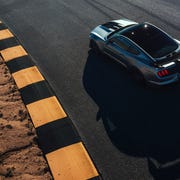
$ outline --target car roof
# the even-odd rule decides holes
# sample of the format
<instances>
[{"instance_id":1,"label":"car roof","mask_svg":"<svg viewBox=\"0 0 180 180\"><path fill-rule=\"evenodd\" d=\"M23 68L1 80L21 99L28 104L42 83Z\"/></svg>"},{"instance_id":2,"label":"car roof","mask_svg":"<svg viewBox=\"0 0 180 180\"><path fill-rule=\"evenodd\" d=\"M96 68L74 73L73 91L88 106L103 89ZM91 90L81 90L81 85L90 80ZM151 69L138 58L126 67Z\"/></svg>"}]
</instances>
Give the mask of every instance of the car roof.
<instances>
[{"instance_id":1,"label":"car roof","mask_svg":"<svg viewBox=\"0 0 180 180\"><path fill-rule=\"evenodd\" d=\"M156 58L162 57L163 56L167 54L168 52L173 50L177 48L178 46L176 42L164 32L155 26L149 23L145 22L146 23L143 23L133 26L122 31L121 34L122 35L128 38L134 42L148 53L151 57ZM169 49L167 49L167 47L172 47Z\"/></svg>"}]
</instances>

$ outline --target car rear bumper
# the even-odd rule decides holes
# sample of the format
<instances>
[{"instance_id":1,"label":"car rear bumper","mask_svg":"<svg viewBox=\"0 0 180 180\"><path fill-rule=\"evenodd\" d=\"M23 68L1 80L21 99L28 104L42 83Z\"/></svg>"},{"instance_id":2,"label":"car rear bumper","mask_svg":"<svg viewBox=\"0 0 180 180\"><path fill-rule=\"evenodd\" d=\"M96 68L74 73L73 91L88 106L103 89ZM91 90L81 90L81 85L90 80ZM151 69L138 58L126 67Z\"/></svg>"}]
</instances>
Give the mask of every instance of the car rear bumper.
<instances>
[{"instance_id":1,"label":"car rear bumper","mask_svg":"<svg viewBox=\"0 0 180 180\"><path fill-rule=\"evenodd\" d=\"M161 86L173 83L178 82L180 79L180 74L179 73L175 75L170 79L168 79L161 81L148 81L149 84Z\"/></svg>"}]
</instances>

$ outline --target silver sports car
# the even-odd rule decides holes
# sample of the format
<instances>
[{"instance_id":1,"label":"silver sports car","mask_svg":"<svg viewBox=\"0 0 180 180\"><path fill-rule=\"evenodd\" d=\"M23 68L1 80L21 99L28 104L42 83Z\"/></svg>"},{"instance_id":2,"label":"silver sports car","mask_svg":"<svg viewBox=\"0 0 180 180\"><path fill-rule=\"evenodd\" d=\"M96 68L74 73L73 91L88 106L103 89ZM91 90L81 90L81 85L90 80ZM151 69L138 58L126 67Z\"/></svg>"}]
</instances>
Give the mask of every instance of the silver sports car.
<instances>
[{"instance_id":1,"label":"silver sports car","mask_svg":"<svg viewBox=\"0 0 180 180\"><path fill-rule=\"evenodd\" d=\"M92 30L89 36L90 40L90 47L96 52L106 54L123 65L132 73L134 78L138 81L143 82L150 84L163 85L178 81L180 78L180 41L174 39L169 35L160 29L153 25L147 22L143 23L139 23L126 19L121 19L119 20L114 20L98 26Z\"/></svg>"}]
</instances>

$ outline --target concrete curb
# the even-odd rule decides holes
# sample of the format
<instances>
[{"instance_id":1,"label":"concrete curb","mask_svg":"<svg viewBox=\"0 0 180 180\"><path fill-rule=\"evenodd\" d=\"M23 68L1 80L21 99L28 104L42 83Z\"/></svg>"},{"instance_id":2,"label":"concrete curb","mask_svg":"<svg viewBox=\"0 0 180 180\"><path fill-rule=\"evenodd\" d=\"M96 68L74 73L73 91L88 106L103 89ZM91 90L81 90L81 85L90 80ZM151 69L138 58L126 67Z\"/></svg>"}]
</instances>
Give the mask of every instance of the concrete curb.
<instances>
[{"instance_id":1,"label":"concrete curb","mask_svg":"<svg viewBox=\"0 0 180 180\"><path fill-rule=\"evenodd\" d=\"M71 120L66 113L48 83L38 69L31 59L26 50L20 45L18 40L8 28L5 24L0 21L0 54L7 65L14 79L21 94L23 101L27 108L37 133L39 141L40 147L43 151L48 162L50 169L55 180L65 180L72 179L76 180L95 179L100 179L99 174L86 149L80 137Z\"/></svg>"}]
</instances>

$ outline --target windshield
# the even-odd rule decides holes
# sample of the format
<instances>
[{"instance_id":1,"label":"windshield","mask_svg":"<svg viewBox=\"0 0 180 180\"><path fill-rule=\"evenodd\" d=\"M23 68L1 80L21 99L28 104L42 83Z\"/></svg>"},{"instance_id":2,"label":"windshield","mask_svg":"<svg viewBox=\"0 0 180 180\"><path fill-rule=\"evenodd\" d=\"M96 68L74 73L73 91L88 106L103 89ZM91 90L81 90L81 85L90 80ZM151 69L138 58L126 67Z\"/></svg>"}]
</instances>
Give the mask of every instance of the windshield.
<instances>
[{"instance_id":1,"label":"windshield","mask_svg":"<svg viewBox=\"0 0 180 180\"><path fill-rule=\"evenodd\" d=\"M164 56L167 55L172 52L176 49L178 48L178 46L176 42L166 34L154 26L147 23L144 23L124 31L121 34L125 36L133 41L137 44L149 54L154 58L159 58Z\"/></svg>"},{"instance_id":2,"label":"windshield","mask_svg":"<svg viewBox=\"0 0 180 180\"><path fill-rule=\"evenodd\" d=\"M115 36L119 36L121 33L121 31L129 27L135 25L133 24L123 27L119 28L108 35L107 38L108 39Z\"/></svg>"}]
</instances>

